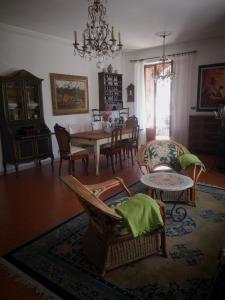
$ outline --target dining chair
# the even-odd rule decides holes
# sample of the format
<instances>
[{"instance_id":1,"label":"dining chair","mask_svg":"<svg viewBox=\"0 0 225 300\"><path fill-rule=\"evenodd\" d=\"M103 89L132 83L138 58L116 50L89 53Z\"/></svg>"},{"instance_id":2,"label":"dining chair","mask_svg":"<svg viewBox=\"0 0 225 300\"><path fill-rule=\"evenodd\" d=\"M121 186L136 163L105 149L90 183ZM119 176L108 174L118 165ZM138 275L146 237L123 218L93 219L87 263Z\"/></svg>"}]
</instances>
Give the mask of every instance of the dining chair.
<instances>
[{"instance_id":1,"label":"dining chair","mask_svg":"<svg viewBox=\"0 0 225 300\"><path fill-rule=\"evenodd\" d=\"M129 159L129 153L131 153L132 166L133 165L134 165L133 153L133 149L135 151L135 155L136 155L138 151L139 133L139 125L137 125L132 127L132 134L131 138L124 140L121 141L121 146L123 151L124 157L125 159L125 154L126 152Z\"/></svg>"},{"instance_id":2,"label":"dining chair","mask_svg":"<svg viewBox=\"0 0 225 300\"><path fill-rule=\"evenodd\" d=\"M134 116L128 117L128 118L125 123L125 124L127 128L131 128L138 125L138 118L137 117L133 115Z\"/></svg>"},{"instance_id":3,"label":"dining chair","mask_svg":"<svg viewBox=\"0 0 225 300\"><path fill-rule=\"evenodd\" d=\"M61 172L62 162L64 160L68 160L68 168L69 174L73 173L74 175L75 169L75 160L81 159L84 163L85 167L85 170L88 174L88 166L89 158L88 151L84 148L71 145L71 137L68 131L63 127L58 124L55 124L54 129L59 148L60 157L59 170L59 176L61 176Z\"/></svg>"},{"instance_id":4,"label":"dining chair","mask_svg":"<svg viewBox=\"0 0 225 300\"><path fill-rule=\"evenodd\" d=\"M115 173L114 162L113 156L115 156L117 162L117 155L119 155L120 165L121 170L122 168L122 164L121 151L122 129L120 128L116 128L112 130L111 137L111 143L108 145L100 149L100 154L102 154L106 156L107 161L107 165L108 167L109 156L111 160L111 165L113 173Z\"/></svg>"}]
</instances>

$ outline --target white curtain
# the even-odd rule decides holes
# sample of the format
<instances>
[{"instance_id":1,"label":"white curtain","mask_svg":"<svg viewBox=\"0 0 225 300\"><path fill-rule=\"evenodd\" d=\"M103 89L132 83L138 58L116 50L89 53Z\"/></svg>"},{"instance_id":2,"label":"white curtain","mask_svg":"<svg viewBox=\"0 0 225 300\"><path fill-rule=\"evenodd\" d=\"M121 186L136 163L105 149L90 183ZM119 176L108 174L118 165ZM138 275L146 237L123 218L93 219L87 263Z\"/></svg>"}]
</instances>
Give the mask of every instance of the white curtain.
<instances>
[{"instance_id":1,"label":"white curtain","mask_svg":"<svg viewBox=\"0 0 225 300\"><path fill-rule=\"evenodd\" d=\"M145 93L144 72L144 63L142 62L136 62L134 68L134 78L135 92L134 113L138 120L140 128L142 129L140 137L141 137L141 144L145 143L146 141L146 112Z\"/></svg>"},{"instance_id":2,"label":"white curtain","mask_svg":"<svg viewBox=\"0 0 225 300\"><path fill-rule=\"evenodd\" d=\"M194 55L189 55L187 56L180 56L175 58L173 62L174 64L175 77L172 83L171 113L171 138L180 143L187 146L188 142L188 136L189 116L190 108L193 96L193 87L192 83L193 71L193 65Z\"/></svg>"}]
</instances>

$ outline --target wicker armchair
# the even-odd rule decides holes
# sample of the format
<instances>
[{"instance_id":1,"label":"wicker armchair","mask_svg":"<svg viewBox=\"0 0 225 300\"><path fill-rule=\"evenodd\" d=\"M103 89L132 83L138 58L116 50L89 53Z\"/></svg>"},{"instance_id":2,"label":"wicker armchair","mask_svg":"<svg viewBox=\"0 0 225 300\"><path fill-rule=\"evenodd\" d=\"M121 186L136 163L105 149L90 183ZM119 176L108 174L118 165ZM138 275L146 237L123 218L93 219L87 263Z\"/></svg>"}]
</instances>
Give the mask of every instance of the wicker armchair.
<instances>
[{"instance_id":1,"label":"wicker armchair","mask_svg":"<svg viewBox=\"0 0 225 300\"><path fill-rule=\"evenodd\" d=\"M65 184L73 190L78 197L78 199L90 218L89 226L83 240L84 253L88 258L101 272L102 276L104 276L105 272L120 266L143 258L156 253L159 253L167 257L166 247L165 226L165 205L160 200L158 203L164 223L164 227L159 231L150 234L144 235L134 238L128 229L124 231L124 226L125 222L121 216L117 214L114 208L109 206L100 199L100 197L103 193L111 191L117 187L121 187L129 197L131 194L121 178L112 179L98 184L90 185L84 185L72 176L61 177Z\"/></svg>"},{"instance_id":2,"label":"wicker armchair","mask_svg":"<svg viewBox=\"0 0 225 300\"><path fill-rule=\"evenodd\" d=\"M187 170L183 171L180 169L180 165L178 163L177 158L181 155L189 152L184 146L172 140L153 140L141 146L138 152L137 159L138 164L143 175L144 174L154 172L159 167L163 166L168 167L172 170L177 172L181 172L190 177L191 177L194 182L193 187L182 195L182 200L186 202L191 202L191 204L194 208L196 206L195 199L195 186L203 169L201 165L191 165ZM178 193L176 192L168 192L164 194L167 199L171 198L171 194Z\"/></svg>"}]
</instances>

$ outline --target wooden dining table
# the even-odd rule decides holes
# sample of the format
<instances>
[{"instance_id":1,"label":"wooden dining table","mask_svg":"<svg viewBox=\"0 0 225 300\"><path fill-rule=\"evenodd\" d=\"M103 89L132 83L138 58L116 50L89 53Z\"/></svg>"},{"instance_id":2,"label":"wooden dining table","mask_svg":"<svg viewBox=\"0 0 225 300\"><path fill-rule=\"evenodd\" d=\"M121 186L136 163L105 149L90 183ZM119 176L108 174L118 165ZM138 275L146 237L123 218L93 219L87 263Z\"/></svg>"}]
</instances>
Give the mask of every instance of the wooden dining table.
<instances>
[{"instance_id":1,"label":"wooden dining table","mask_svg":"<svg viewBox=\"0 0 225 300\"><path fill-rule=\"evenodd\" d=\"M100 146L111 142L111 133L104 132L103 130L92 130L94 131L78 132L80 133L71 134L71 139L75 140L72 142L79 144L90 145L94 146L95 158L96 175L99 175L99 166L100 150ZM122 139L126 139L131 137L132 133L132 128L122 128Z\"/></svg>"}]
</instances>

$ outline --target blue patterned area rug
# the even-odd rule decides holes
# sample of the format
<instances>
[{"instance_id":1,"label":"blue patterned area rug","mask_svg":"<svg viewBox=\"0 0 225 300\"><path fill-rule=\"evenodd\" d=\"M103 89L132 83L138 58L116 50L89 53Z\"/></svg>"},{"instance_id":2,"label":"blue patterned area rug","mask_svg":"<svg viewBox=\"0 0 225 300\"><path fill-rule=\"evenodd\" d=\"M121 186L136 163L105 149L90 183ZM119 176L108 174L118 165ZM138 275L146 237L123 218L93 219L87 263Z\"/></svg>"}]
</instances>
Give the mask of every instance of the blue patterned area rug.
<instances>
[{"instance_id":1,"label":"blue patterned area rug","mask_svg":"<svg viewBox=\"0 0 225 300\"><path fill-rule=\"evenodd\" d=\"M219 251L225 244L225 190L198 184L196 196L197 208L186 205L187 217L181 222L175 222L168 216L171 206L167 203L167 232L168 258L155 255L116 269L106 274L103 279L99 276L83 254L81 240L87 226L88 216L84 213L78 215L36 239L8 254L4 258L8 262L62 299L102 300L119 299L123 300L134 299L141 300L145 299L162 300L190 299L195 300L206 299L210 293L212 283L217 271L218 255ZM133 192L144 192L144 186L139 182L130 187ZM122 192L106 200L111 202L121 197Z\"/></svg>"}]
</instances>

